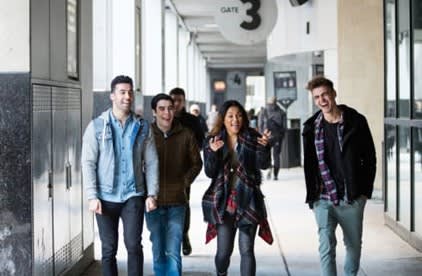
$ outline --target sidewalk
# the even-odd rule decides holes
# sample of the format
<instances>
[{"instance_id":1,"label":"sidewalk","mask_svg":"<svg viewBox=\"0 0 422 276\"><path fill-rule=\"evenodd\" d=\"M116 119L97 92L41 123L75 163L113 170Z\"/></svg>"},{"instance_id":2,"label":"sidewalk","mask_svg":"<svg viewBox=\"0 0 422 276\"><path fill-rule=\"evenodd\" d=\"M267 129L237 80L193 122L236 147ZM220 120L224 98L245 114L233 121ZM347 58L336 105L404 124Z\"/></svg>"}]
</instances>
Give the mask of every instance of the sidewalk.
<instances>
[{"instance_id":1,"label":"sidewalk","mask_svg":"<svg viewBox=\"0 0 422 276\"><path fill-rule=\"evenodd\" d=\"M278 181L265 181L262 186L268 208L269 218L274 237L274 243L270 246L257 236L255 248L258 276L275 276L296 275L300 276L319 275L318 236L313 214L304 202L305 192L302 168L282 169ZM376 276L387 275L401 275L405 276L422 275L422 254L411 247L384 225L383 220L383 205L381 201L370 200L366 206L364 224L364 236L360 275ZM210 181L202 172L192 186L191 193L191 222L190 237L193 249L192 255L183 258L183 275L202 276L214 275L214 257L216 246L215 239L205 246L205 236L206 224L202 221L201 198ZM144 229L145 275L153 275L151 248L148 229ZM342 275L344 252L341 229L339 227L337 235L338 244L337 249L338 274ZM126 257L123 241L120 239L118 257L119 275L125 275ZM230 266L229 275L238 276L240 259L236 243ZM83 275L92 276L100 275L98 261ZM96 259L100 260L100 243L97 235L95 243Z\"/></svg>"}]
</instances>

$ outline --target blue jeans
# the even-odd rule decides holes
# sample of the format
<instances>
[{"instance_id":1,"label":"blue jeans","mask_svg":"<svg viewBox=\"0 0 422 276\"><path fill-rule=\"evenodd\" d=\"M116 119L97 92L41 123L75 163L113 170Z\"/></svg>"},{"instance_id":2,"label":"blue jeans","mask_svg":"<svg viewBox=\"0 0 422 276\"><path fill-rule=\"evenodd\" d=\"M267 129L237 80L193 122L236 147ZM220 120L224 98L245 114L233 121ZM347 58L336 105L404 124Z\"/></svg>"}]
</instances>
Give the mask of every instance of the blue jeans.
<instances>
[{"instance_id":1,"label":"blue jeans","mask_svg":"<svg viewBox=\"0 0 422 276\"><path fill-rule=\"evenodd\" d=\"M128 256L127 265L128 276L136 276L143 275L143 266L144 260L142 246L142 236L144 212L145 201L143 197L136 196L129 199L123 203L114 203L101 200L102 208L102 215L96 214L96 218L102 247L102 271L104 276L118 276L117 270L116 255L118 247L118 238L119 218L121 218L123 223L124 237L124 241L127 251Z\"/></svg>"},{"instance_id":2,"label":"blue jeans","mask_svg":"<svg viewBox=\"0 0 422 276\"><path fill-rule=\"evenodd\" d=\"M238 228L235 225L235 217L226 213L224 217L224 224L217 224L217 253L215 257L215 262L217 273L217 275L227 275L227 271L230 263L230 259L234 248L234 240ZM240 271L242 276L254 276L256 273L256 261L254 253L254 244L257 227L257 225L250 225L246 226L242 226L239 230L239 243L238 241L240 256L241 256Z\"/></svg>"},{"instance_id":3,"label":"blue jeans","mask_svg":"<svg viewBox=\"0 0 422 276\"><path fill-rule=\"evenodd\" d=\"M320 263L323 276L333 276L337 275L336 266L336 246L337 242L335 232L338 223L342 229L344 238L344 243L346 247L346 252L344 268L344 273L348 276L357 275L359 269L361 252L362 238L363 215L366 199L360 197L349 204L343 201L340 202L339 206L334 206L332 202L327 200L319 200L313 203L313 208L317 224L318 224L319 242Z\"/></svg>"},{"instance_id":4,"label":"blue jeans","mask_svg":"<svg viewBox=\"0 0 422 276\"><path fill-rule=\"evenodd\" d=\"M154 274L157 276L178 276L182 275L181 245L182 241L185 215L185 205L178 205L174 206L168 206L158 207L155 211L147 212L145 216L148 230L150 231L150 239L152 243L153 259L153 264Z\"/></svg>"}]
</instances>

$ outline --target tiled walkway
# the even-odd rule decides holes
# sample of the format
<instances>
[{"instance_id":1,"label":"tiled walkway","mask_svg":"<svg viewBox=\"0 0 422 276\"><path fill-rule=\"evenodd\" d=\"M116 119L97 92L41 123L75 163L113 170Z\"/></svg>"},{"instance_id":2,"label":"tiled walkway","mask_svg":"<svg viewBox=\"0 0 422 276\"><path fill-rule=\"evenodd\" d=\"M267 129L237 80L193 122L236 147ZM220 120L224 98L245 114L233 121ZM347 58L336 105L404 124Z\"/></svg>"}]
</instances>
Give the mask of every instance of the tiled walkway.
<instances>
[{"instance_id":1,"label":"tiled walkway","mask_svg":"<svg viewBox=\"0 0 422 276\"><path fill-rule=\"evenodd\" d=\"M304 202L305 192L302 168L282 169L278 181L265 181L262 188L265 195L270 218L270 222L275 239L274 245L269 246L257 236L255 250L257 262L257 276L264 276L293 275L302 276L319 275L318 238L313 213ZM387 275L394 275L413 276L422 275L422 253L415 250L402 240L387 227L383 224L383 203L378 200L370 200L366 206L364 226L364 236L360 275L376 276ZM190 234L193 251L191 256L183 257L183 275L190 276L203 276L214 275L214 258L216 243L214 239L209 245L204 245L206 224L202 220L202 214L200 202L204 191L209 185L210 181L202 172L193 185L191 199L192 216ZM148 230L144 229L145 275L153 275L151 257L151 247ZM119 275L126 275L126 256L123 242L121 239L118 255ZM338 242L337 255L339 275L342 275L342 265L344 256L341 229L338 229L337 238ZM239 254L236 246L232 257L229 275L239 276ZM96 261L84 275L89 276L95 276L100 275L100 264ZM96 235L95 247L96 251L96 259L100 260L100 255L98 235Z\"/></svg>"}]
</instances>

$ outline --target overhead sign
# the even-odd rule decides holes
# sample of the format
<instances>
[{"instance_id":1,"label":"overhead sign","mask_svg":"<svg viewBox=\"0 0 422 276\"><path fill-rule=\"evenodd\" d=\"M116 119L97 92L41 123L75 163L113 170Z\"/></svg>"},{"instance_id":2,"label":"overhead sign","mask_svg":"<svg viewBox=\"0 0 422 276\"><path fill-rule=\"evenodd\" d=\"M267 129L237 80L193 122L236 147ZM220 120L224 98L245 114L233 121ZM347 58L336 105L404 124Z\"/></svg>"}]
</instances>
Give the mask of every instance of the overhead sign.
<instances>
[{"instance_id":1,"label":"overhead sign","mask_svg":"<svg viewBox=\"0 0 422 276\"><path fill-rule=\"evenodd\" d=\"M252 45L260 42L266 39L274 27L277 19L277 7L276 0L219 0L216 4L215 20L219 27L220 31L225 38L234 43L244 45Z\"/></svg>"},{"instance_id":2,"label":"overhead sign","mask_svg":"<svg viewBox=\"0 0 422 276\"><path fill-rule=\"evenodd\" d=\"M297 98L296 72L292 71L286 72L274 72L274 91L278 101L287 109L291 103L298 99Z\"/></svg>"}]
</instances>

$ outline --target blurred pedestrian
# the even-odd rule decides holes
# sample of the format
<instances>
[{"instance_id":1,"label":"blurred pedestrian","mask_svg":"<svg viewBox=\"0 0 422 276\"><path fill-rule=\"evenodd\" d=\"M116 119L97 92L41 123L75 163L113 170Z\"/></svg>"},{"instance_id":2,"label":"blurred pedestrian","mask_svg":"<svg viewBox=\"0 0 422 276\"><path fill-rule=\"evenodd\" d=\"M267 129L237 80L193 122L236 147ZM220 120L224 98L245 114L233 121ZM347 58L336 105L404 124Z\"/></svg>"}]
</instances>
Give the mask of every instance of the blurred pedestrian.
<instances>
[{"instance_id":1,"label":"blurred pedestrian","mask_svg":"<svg viewBox=\"0 0 422 276\"><path fill-rule=\"evenodd\" d=\"M207 126L205 118L202 116L200 108L198 104L192 104L190 107L190 113L198 118L200 123L201 128L204 133L205 137L208 133L208 126Z\"/></svg>"},{"instance_id":2,"label":"blurred pedestrian","mask_svg":"<svg viewBox=\"0 0 422 276\"><path fill-rule=\"evenodd\" d=\"M214 103L213 105L212 103L211 108L207 115L207 125L210 132L214 127L218 116L217 106Z\"/></svg>"},{"instance_id":3,"label":"blurred pedestrian","mask_svg":"<svg viewBox=\"0 0 422 276\"><path fill-rule=\"evenodd\" d=\"M194 133L198 147L198 152L203 146L205 136L200 124L199 119L195 116L187 112L185 106L186 103L185 92L182 88L177 87L172 89L169 93L174 102L175 114L175 118L181 122L183 126L189 128ZM188 202L186 206L185 223L184 227L184 231L182 249L184 255L189 255L192 253L192 249L189 237L190 219L190 207L189 203L190 197L190 186L187 186L185 191L187 196Z\"/></svg>"},{"instance_id":4,"label":"blurred pedestrian","mask_svg":"<svg viewBox=\"0 0 422 276\"><path fill-rule=\"evenodd\" d=\"M272 165L273 169L273 179L278 181L278 176L280 165L280 157L282 144L286 130L287 126L287 120L285 111L280 108L277 103L276 97L269 97L267 104L262 113L260 117L260 127L261 131L267 129L271 132L272 136L270 142L271 147L272 145L272 151L273 161Z\"/></svg>"}]
</instances>

